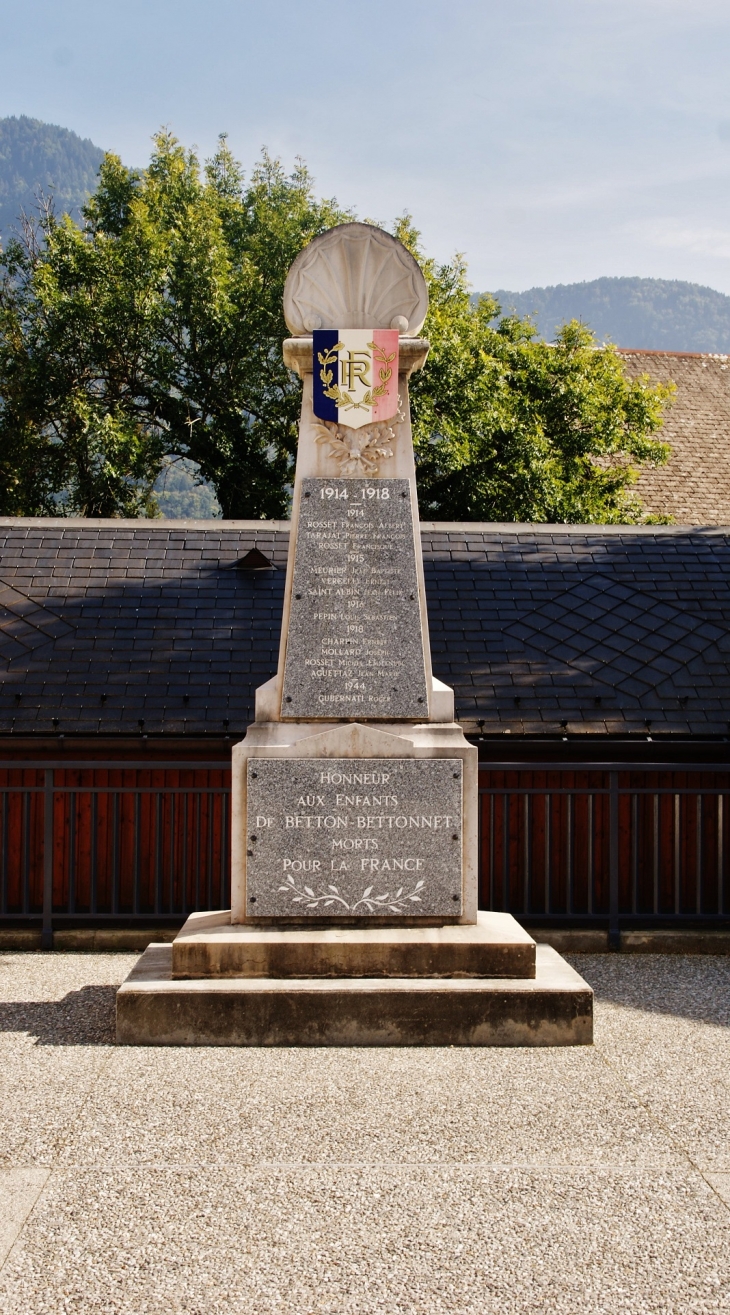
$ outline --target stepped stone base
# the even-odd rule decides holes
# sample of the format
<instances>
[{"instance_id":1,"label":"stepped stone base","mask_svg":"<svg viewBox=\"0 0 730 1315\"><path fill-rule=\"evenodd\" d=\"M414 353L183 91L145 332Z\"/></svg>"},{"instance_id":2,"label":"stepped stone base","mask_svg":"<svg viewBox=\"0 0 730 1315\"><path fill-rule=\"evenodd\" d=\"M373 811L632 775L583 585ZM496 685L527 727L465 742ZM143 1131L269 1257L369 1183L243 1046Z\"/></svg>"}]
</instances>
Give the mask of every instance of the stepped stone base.
<instances>
[{"instance_id":1,"label":"stepped stone base","mask_svg":"<svg viewBox=\"0 0 730 1315\"><path fill-rule=\"evenodd\" d=\"M172 974L174 978L298 978L317 977L370 978L439 978L444 977L535 978L535 943L510 914L479 912L476 925L450 925L438 927L325 927L291 928L231 925L230 911L192 914L176 938L172 948Z\"/></svg>"},{"instance_id":2,"label":"stepped stone base","mask_svg":"<svg viewBox=\"0 0 730 1315\"><path fill-rule=\"evenodd\" d=\"M408 977L402 978L273 978L251 977L174 980L172 974L172 946L151 944L117 994L117 1042L136 1045L317 1046L412 1046L416 1045L549 1046L591 1044L593 991L555 951L546 946L536 947L536 976L527 978Z\"/></svg>"}]
</instances>

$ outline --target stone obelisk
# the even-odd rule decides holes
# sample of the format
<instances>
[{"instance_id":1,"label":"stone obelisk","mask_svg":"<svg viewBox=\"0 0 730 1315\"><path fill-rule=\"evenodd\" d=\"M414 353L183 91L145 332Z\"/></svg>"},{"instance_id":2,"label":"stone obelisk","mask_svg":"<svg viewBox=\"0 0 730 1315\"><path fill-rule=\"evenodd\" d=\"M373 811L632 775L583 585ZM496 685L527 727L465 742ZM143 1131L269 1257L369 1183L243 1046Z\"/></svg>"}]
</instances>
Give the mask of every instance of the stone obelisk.
<instances>
[{"instance_id":1,"label":"stone obelisk","mask_svg":"<svg viewBox=\"0 0 730 1315\"><path fill-rule=\"evenodd\" d=\"M255 723L233 753L233 817L232 918L235 923L374 925L476 924L477 916L477 752L454 721L453 692L432 676L408 393L409 376L426 362L428 342L418 337L428 306L426 283L417 262L394 237L367 224L346 224L314 240L294 262L285 287L284 312L293 336L284 343L284 360L302 378L303 392L278 674L257 692ZM361 357L365 384L377 378L371 340L383 329L397 334L397 404L389 421L370 420L376 406L346 409L339 424L322 420L313 409L313 386L325 371L315 347L320 328L363 348L339 353L343 362ZM344 397L348 380L342 375L331 390Z\"/></svg>"},{"instance_id":2,"label":"stone obelisk","mask_svg":"<svg viewBox=\"0 0 730 1315\"><path fill-rule=\"evenodd\" d=\"M432 676L409 406L409 376L426 362L429 344L419 336L427 311L427 288L417 261L392 236L368 224L340 226L313 240L293 263L285 288L285 362L302 377L302 405L278 671L256 694L255 720L232 754L232 909L192 915L171 946L150 946L117 996L117 1040L135 1044L233 1044L244 1045L583 1044L593 1036L590 988L549 947L539 947L508 914L477 912L477 754L455 722L453 692Z\"/></svg>"}]
</instances>

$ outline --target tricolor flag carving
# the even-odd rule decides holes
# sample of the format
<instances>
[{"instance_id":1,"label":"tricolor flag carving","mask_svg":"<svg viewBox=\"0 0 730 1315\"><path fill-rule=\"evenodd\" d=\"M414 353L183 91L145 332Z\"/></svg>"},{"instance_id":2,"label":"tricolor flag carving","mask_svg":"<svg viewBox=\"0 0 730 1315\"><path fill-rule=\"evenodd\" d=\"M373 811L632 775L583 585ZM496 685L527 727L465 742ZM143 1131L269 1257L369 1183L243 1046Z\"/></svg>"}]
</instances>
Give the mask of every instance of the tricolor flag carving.
<instances>
[{"instance_id":1,"label":"tricolor flag carving","mask_svg":"<svg viewBox=\"0 0 730 1315\"><path fill-rule=\"evenodd\" d=\"M389 420L396 415L398 408L398 364L399 336L397 330L354 330L316 330L313 335L313 407L315 415L321 419L356 429L366 425Z\"/></svg>"}]
</instances>

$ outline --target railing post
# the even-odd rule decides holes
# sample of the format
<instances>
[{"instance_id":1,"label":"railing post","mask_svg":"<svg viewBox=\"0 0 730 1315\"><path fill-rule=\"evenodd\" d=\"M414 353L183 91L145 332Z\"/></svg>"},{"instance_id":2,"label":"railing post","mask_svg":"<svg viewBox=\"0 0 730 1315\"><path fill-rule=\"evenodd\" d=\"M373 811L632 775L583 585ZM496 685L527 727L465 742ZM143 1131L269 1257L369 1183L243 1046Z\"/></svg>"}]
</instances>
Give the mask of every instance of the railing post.
<instances>
[{"instance_id":1,"label":"railing post","mask_svg":"<svg viewBox=\"0 0 730 1315\"><path fill-rule=\"evenodd\" d=\"M609 920L608 949L615 951L620 950L619 902L619 804L618 773L613 771L609 773Z\"/></svg>"},{"instance_id":2,"label":"railing post","mask_svg":"<svg viewBox=\"0 0 730 1315\"><path fill-rule=\"evenodd\" d=\"M43 915L41 945L42 950L51 950L53 946L53 833L54 770L46 769L44 775L44 809L43 890Z\"/></svg>"}]
</instances>

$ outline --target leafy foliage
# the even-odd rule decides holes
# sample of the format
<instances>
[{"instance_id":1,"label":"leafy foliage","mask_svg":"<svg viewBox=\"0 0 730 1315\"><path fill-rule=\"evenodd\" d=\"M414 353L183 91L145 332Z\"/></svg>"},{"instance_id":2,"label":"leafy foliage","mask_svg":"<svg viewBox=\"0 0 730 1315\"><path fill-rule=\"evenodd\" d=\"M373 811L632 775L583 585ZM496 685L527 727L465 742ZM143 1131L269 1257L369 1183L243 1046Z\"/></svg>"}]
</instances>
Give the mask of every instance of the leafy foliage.
<instances>
[{"instance_id":1,"label":"leafy foliage","mask_svg":"<svg viewBox=\"0 0 730 1315\"><path fill-rule=\"evenodd\" d=\"M197 160L168 133L159 134L149 169L143 175L125 168L114 154L104 157L98 189L85 208L85 228L46 212L38 233L9 244L0 301L0 450L10 452L0 507L7 514L38 514L59 509L91 516L154 514L153 486L165 455L188 456L214 486L224 516L260 517L285 515L296 444L300 389L281 359L281 340L287 334L282 311L283 283L294 256L311 237L346 217L332 202L315 202L309 177L302 165L289 177L265 154L247 186L224 140L202 175Z\"/></svg>"},{"instance_id":2,"label":"leafy foliage","mask_svg":"<svg viewBox=\"0 0 730 1315\"><path fill-rule=\"evenodd\" d=\"M190 519L209 520L221 517L221 511L211 485L201 481L197 465L182 457L168 458L164 460L162 469L153 489L153 493L161 515L169 519Z\"/></svg>"},{"instance_id":3,"label":"leafy foliage","mask_svg":"<svg viewBox=\"0 0 730 1315\"><path fill-rule=\"evenodd\" d=\"M279 517L288 513L301 393L299 382L282 363L282 290L291 261L311 237L351 217L332 201L318 201L302 164L290 175L265 154L247 182L222 136L215 157L201 170L196 156L163 131L146 172L130 171L111 153L102 163L98 188L84 209L84 227L46 208L36 229L26 224L23 240L8 244L0 286L0 514L79 514L96 517L158 515L155 482L179 460L213 488L224 517ZM591 333L576 322L565 326L554 348L537 341L531 322L499 315L493 298L472 303L462 261L441 267L419 254L417 231L403 218L395 232L420 257L432 296L426 332L433 343L428 367L412 379L415 448L422 513L452 519L619 521L641 516L630 490L635 465L666 459L666 449L654 436L668 390L628 381L614 350L598 351Z\"/></svg>"},{"instance_id":4,"label":"leafy foliage","mask_svg":"<svg viewBox=\"0 0 730 1315\"><path fill-rule=\"evenodd\" d=\"M654 436L662 421L662 407L671 398L672 388L651 385L647 377L632 382L625 375L621 359L612 347L598 351L591 331L576 321L563 326L553 347L537 340L531 321L499 314L499 304L487 296L473 303L462 260L443 266L421 259L429 286L430 306L424 332L432 344L426 369L410 380L421 515L434 519L576 523L623 522L641 519L641 506L629 491L640 464L662 464L669 449ZM418 235L407 218L398 224L397 235L418 255Z\"/></svg>"}]
</instances>

